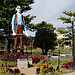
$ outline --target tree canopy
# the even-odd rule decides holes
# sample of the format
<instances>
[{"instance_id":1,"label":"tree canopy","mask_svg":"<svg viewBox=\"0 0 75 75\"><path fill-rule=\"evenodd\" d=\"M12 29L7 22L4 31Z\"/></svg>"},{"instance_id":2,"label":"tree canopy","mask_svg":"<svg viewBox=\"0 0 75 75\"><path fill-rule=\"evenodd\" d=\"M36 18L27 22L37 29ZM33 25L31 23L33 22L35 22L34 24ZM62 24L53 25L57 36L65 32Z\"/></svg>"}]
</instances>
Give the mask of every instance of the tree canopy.
<instances>
[{"instance_id":1,"label":"tree canopy","mask_svg":"<svg viewBox=\"0 0 75 75\"><path fill-rule=\"evenodd\" d=\"M34 46L37 47L41 48L44 55L45 54L46 54L46 56L49 49L54 49L54 43L56 39L56 34L54 32L55 29L52 24L48 23L47 23L43 21L43 22L36 24L34 28L35 29L37 30L34 42Z\"/></svg>"},{"instance_id":2,"label":"tree canopy","mask_svg":"<svg viewBox=\"0 0 75 75\"><path fill-rule=\"evenodd\" d=\"M28 11L32 9L30 5L34 3L34 0L0 0L0 29L3 29L3 31L6 35L6 37L8 41L8 45L10 45L9 40L8 36L9 37L10 37L11 29L11 21L13 14L17 13L16 12L15 7L17 6L15 5L20 5L22 8L22 12L24 12ZM31 29L28 27L31 27L31 25L34 25L30 23L33 18L35 18L35 16L31 16L30 18L30 15L29 15L25 16L25 18L26 22L25 22L27 26L27 28Z\"/></svg>"},{"instance_id":3,"label":"tree canopy","mask_svg":"<svg viewBox=\"0 0 75 75\"><path fill-rule=\"evenodd\" d=\"M66 17L59 16L61 17L57 19L59 19L63 21L63 23L71 23L71 17L74 16L75 16L75 12L67 11L66 10L62 13L68 16ZM71 35L72 30L72 26L68 26L65 28L68 29L68 33L69 31Z\"/></svg>"},{"instance_id":4,"label":"tree canopy","mask_svg":"<svg viewBox=\"0 0 75 75\"><path fill-rule=\"evenodd\" d=\"M58 29L56 30L60 32L60 34L68 33L70 31L66 30L62 30Z\"/></svg>"},{"instance_id":5,"label":"tree canopy","mask_svg":"<svg viewBox=\"0 0 75 75\"><path fill-rule=\"evenodd\" d=\"M75 12L71 12L70 10L70 12L66 11L62 12L69 17L66 17L68 18L60 16L60 18L57 18L63 21L63 23L71 23L71 17L72 15L75 16Z\"/></svg>"},{"instance_id":6,"label":"tree canopy","mask_svg":"<svg viewBox=\"0 0 75 75\"><path fill-rule=\"evenodd\" d=\"M5 34L9 34L8 33L11 29L11 21L13 14L17 13L16 12L15 7L17 6L15 5L20 5L22 8L22 12L25 12L31 10L30 4L33 4L34 2L34 0L1 0L0 3L0 29L4 29L5 33ZM25 17L26 23L28 26L29 24L34 17L34 16L29 17L31 16L29 15L28 15Z\"/></svg>"}]
</instances>

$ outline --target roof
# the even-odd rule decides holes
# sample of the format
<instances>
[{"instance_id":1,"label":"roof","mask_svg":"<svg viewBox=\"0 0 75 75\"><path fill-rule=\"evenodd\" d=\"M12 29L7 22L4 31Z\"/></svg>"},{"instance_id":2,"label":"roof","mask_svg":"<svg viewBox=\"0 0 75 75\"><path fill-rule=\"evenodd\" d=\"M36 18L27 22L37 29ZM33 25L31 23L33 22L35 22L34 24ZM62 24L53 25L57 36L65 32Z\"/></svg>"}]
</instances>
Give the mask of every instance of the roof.
<instances>
[{"instance_id":1,"label":"roof","mask_svg":"<svg viewBox=\"0 0 75 75\"><path fill-rule=\"evenodd\" d=\"M61 27L60 27L56 30L60 29L58 30L65 30L65 28Z\"/></svg>"}]
</instances>

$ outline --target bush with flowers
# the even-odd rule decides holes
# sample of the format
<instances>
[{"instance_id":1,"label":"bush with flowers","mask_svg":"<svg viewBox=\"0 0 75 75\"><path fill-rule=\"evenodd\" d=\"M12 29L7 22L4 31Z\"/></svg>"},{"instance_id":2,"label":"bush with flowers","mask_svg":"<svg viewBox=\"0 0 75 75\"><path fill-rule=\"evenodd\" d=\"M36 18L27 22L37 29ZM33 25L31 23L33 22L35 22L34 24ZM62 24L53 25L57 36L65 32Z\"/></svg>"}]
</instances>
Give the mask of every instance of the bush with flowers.
<instances>
[{"instance_id":1,"label":"bush with flowers","mask_svg":"<svg viewBox=\"0 0 75 75\"><path fill-rule=\"evenodd\" d=\"M18 57L19 59L20 53L18 52L16 53L15 53L10 56L9 57L8 61L17 62Z\"/></svg>"},{"instance_id":2,"label":"bush with flowers","mask_svg":"<svg viewBox=\"0 0 75 75\"><path fill-rule=\"evenodd\" d=\"M11 68L7 67L6 70L7 73L9 71L12 75L13 71Z\"/></svg>"},{"instance_id":3,"label":"bush with flowers","mask_svg":"<svg viewBox=\"0 0 75 75\"><path fill-rule=\"evenodd\" d=\"M40 67L36 68L36 73L39 74L40 72Z\"/></svg>"},{"instance_id":4,"label":"bush with flowers","mask_svg":"<svg viewBox=\"0 0 75 75\"><path fill-rule=\"evenodd\" d=\"M72 69L73 65L73 62L67 62L69 63L64 63L61 67L61 68Z\"/></svg>"},{"instance_id":5,"label":"bush with flowers","mask_svg":"<svg viewBox=\"0 0 75 75\"><path fill-rule=\"evenodd\" d=\"M17 75L21 72L20 71L18 68L16 68L14 70L8 67L7 68L3 66L0 67L0 71L1 73L0 74L8 75L12 74Z\"/></svg>"},{"instance_id":6,"label":"bush with flowers","mask_svg":"<svg viewBox=\"0 0 75 75\"><path fill-rule=\"evenodd\" d=\"M17 68L14 69L14 74L19 74L20 72L21 71Z\"/></svg>"},{"instance_id":7,"label":"bush with flowers","mask_svg":"<svg viewBox=\"0 0 75 75\"><path fill-rule=\"evenodd\" d=\"M37 63L41 60L45 58L42 56L29 56L25 54L24 55L23 57L20 56L20 52L14 53L15 54L12 53L8 54L8 51L5 50L5 52L2 56L2 59L6 61L17 62L17 59L25 59L32 58L33 62L33 63ZM9 54L9 59L8 57Z\"/></svg>"},{"instance_id":8,"label":"bush with flowers","mask_svg":"<svg viewBox=\"0 0 75 75\"><path fill-rule=\"evenodd\" d=\"M36 72L37 74L46 75L44 74L49 75L47 74L52 75L53 75L57 73L58 71L59 73L59 67L58 65L56 69L52 67L49 67L48 64L46 65L41 65L40 67L36 68Z\"/></svg>"},{"instance_id":9,"label":"bush with flowers","mask_svg":"<svg viewBox=\"0 0 75 75\"><path fill-rule=\"evenodd\" d=\"M5 50L5 51L2 55L2 59L3 61L7 61L9 56L9 54L7 50Z\"/></svg>"},{"instance_id":10,"label":"bush with flowers","mask_svg":"<svg viewBox=\"0 0 75 75\"><path fill-rule=\"evenodd\" d=\"M42 56L32 56L28 58L32 58L33 62L33 63L37 63L41 60L45 58Z\"/></svg>"}]
</instances>

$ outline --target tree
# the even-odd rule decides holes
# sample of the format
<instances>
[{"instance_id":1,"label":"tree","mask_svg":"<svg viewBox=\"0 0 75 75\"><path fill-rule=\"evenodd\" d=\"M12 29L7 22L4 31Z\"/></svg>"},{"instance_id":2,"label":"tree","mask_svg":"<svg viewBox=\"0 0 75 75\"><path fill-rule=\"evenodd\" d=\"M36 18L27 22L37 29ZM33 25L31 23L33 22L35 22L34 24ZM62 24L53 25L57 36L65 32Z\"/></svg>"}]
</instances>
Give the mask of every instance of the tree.
<instances>
[{"instance_id":1,"label":"tree","mask_svg":"<svg viewBox=\"0 0 75 75\"><path fill-rule=\"evenodd\" d=\"M59 17L61 18L57 18L63 21L63 23L71 23L71 19L70 18L72 15L75 16L75 12L73 12L69 11L71 12L65 11L63 13L68 16L70 16L66 18L61 16Z\"/></svg>"},{"instance_id":2,"label":"tree","mask_svg":"<svg viewBox=\"0 0 75 75\"><path fill-rule=\"evenodd\" d=\"M37 47L41 48L43 53L43 54L47 55L48 50L51 49L53 50L54 48L54 43L56 39L56 34L54 32L55 29L52 24L48 23L47 23L43 21L42 23L39 23L35 25L34 29L36 29L37 30L34 42L34 46Z\"/></svg>"},{"instance_id":3,"label":"tree","mask_svg":"<svg viewBox=\"0 0 75 75\"><path fill-rule=\"evenodd\" d=\"M24 41L23 39L24 42L23 43L25 44L26 48L26 54L27 52L27 46L31 45L30 44L30 37L24 36L23 37Z\"/></svg>"},{"instance_id":4,"label":"tree","mask_svg":"<svg viewBox=\"0 0 75 75\"><path fill-rule=\"evenodd\" d=\"M71 23L71 16L75 16L75 12L71 12L70 10L70 12L66 11L62 12L69 17L66 17L68 18L60 16L60 18L57 18L63 21L63 23ZM71 30L72 32L71 28L72 30L72 26L68 26L66 27L70 33Z\"/></svg>"},{"instance_id":5,"label":"tree","mask_svg":"<svg viewBox=\"0 0 75 75\"><path fill-rule=\"evenodd\" d=\"M16 5L20 5L22 8L22 12L25 12L31 10L30 4L33 4L34 2L34 0L0 0L0 29L4 29L4 31L7 36L6 37L8 41L8 48L7 48L10 53L10 39L9 39L11 31L11 19L13 15L13 13L14 15L16 11L15 10ZM25 17L26 23L27 26L28 24L28 28L32 25L34 24L30 24L31 20L36 16L31 16L31 18L29 14L28 16Z\"/></svg>"},{"instance_id":6,"label":"tree","mask_svg":"<svg viewBox=\"0 0 75 75\"><path fill-rule=\"evenodd\" d=\"M68 18L60 16L60 18L57 18L63 21L63 23L71 23L71 16L75 16L75 12L71 12L70 10L70 12L66 11L62 12L69 17L66 17ZM67 31L70 32L68 36L70 37L68 38L72 38L72 36L70 36L72 32L72 26L69 26L65 27L69 30Z\"/></svg>"},{"instance_id":7,"label":"tree","mask_svg":"<svg viewBox=\"0 0 75 75\"><path fill-rule=\"evenodd\" d=\"M58 29L56 30L60 32L60 34L68 33L70 31L66 30L62 30Z\"/></svg>"},{"instance_id":8,"label":"tree","mask_svg":"<svg viewBox=\"0 0 75 75\"><path fill-rule=\"evenodd\" d=\"M34 37L30 36L29 37L25 36L23 36L23 40L24 38L23 43L24 45L25 43L26 48L26 52L27 54L27 50L28 46L31 47L31 52L32 50L32 46L34 41Z\"/></svg>"}]
</instances>

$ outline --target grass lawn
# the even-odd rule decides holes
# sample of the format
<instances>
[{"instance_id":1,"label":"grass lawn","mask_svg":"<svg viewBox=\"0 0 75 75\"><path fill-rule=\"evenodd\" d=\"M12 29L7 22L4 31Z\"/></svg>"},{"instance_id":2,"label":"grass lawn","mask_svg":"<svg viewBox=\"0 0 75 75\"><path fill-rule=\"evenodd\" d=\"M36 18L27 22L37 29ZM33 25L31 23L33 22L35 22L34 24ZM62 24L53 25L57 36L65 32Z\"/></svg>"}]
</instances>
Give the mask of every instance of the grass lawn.
<instances>
[{"instance_id":1,"label":"grass lawn","mask_svg":"<svg viewBox=\"0 0 75 75\"><path fill-rule=\"evenodd\" d=\"M60 51L60 54L72 54L72 48L71 47L65 48L62 47ZM53 51L53 54L58 55L59 51L60 50L56 49ZM48 54L52 54L51 49L50 51L49 49Z\"/></svg>"},{"instance_id":2,"label":"grass lawn","mask_svg":"<svg viewBox=\"0 0 75 75\"><path fill-rule=\"evenodd\" d=\"M0 61L0 67L3 63L5 66L5 63L10 64L18 64L16 62L12 62L6 61Z\"/></svg>"}]
</instances>

